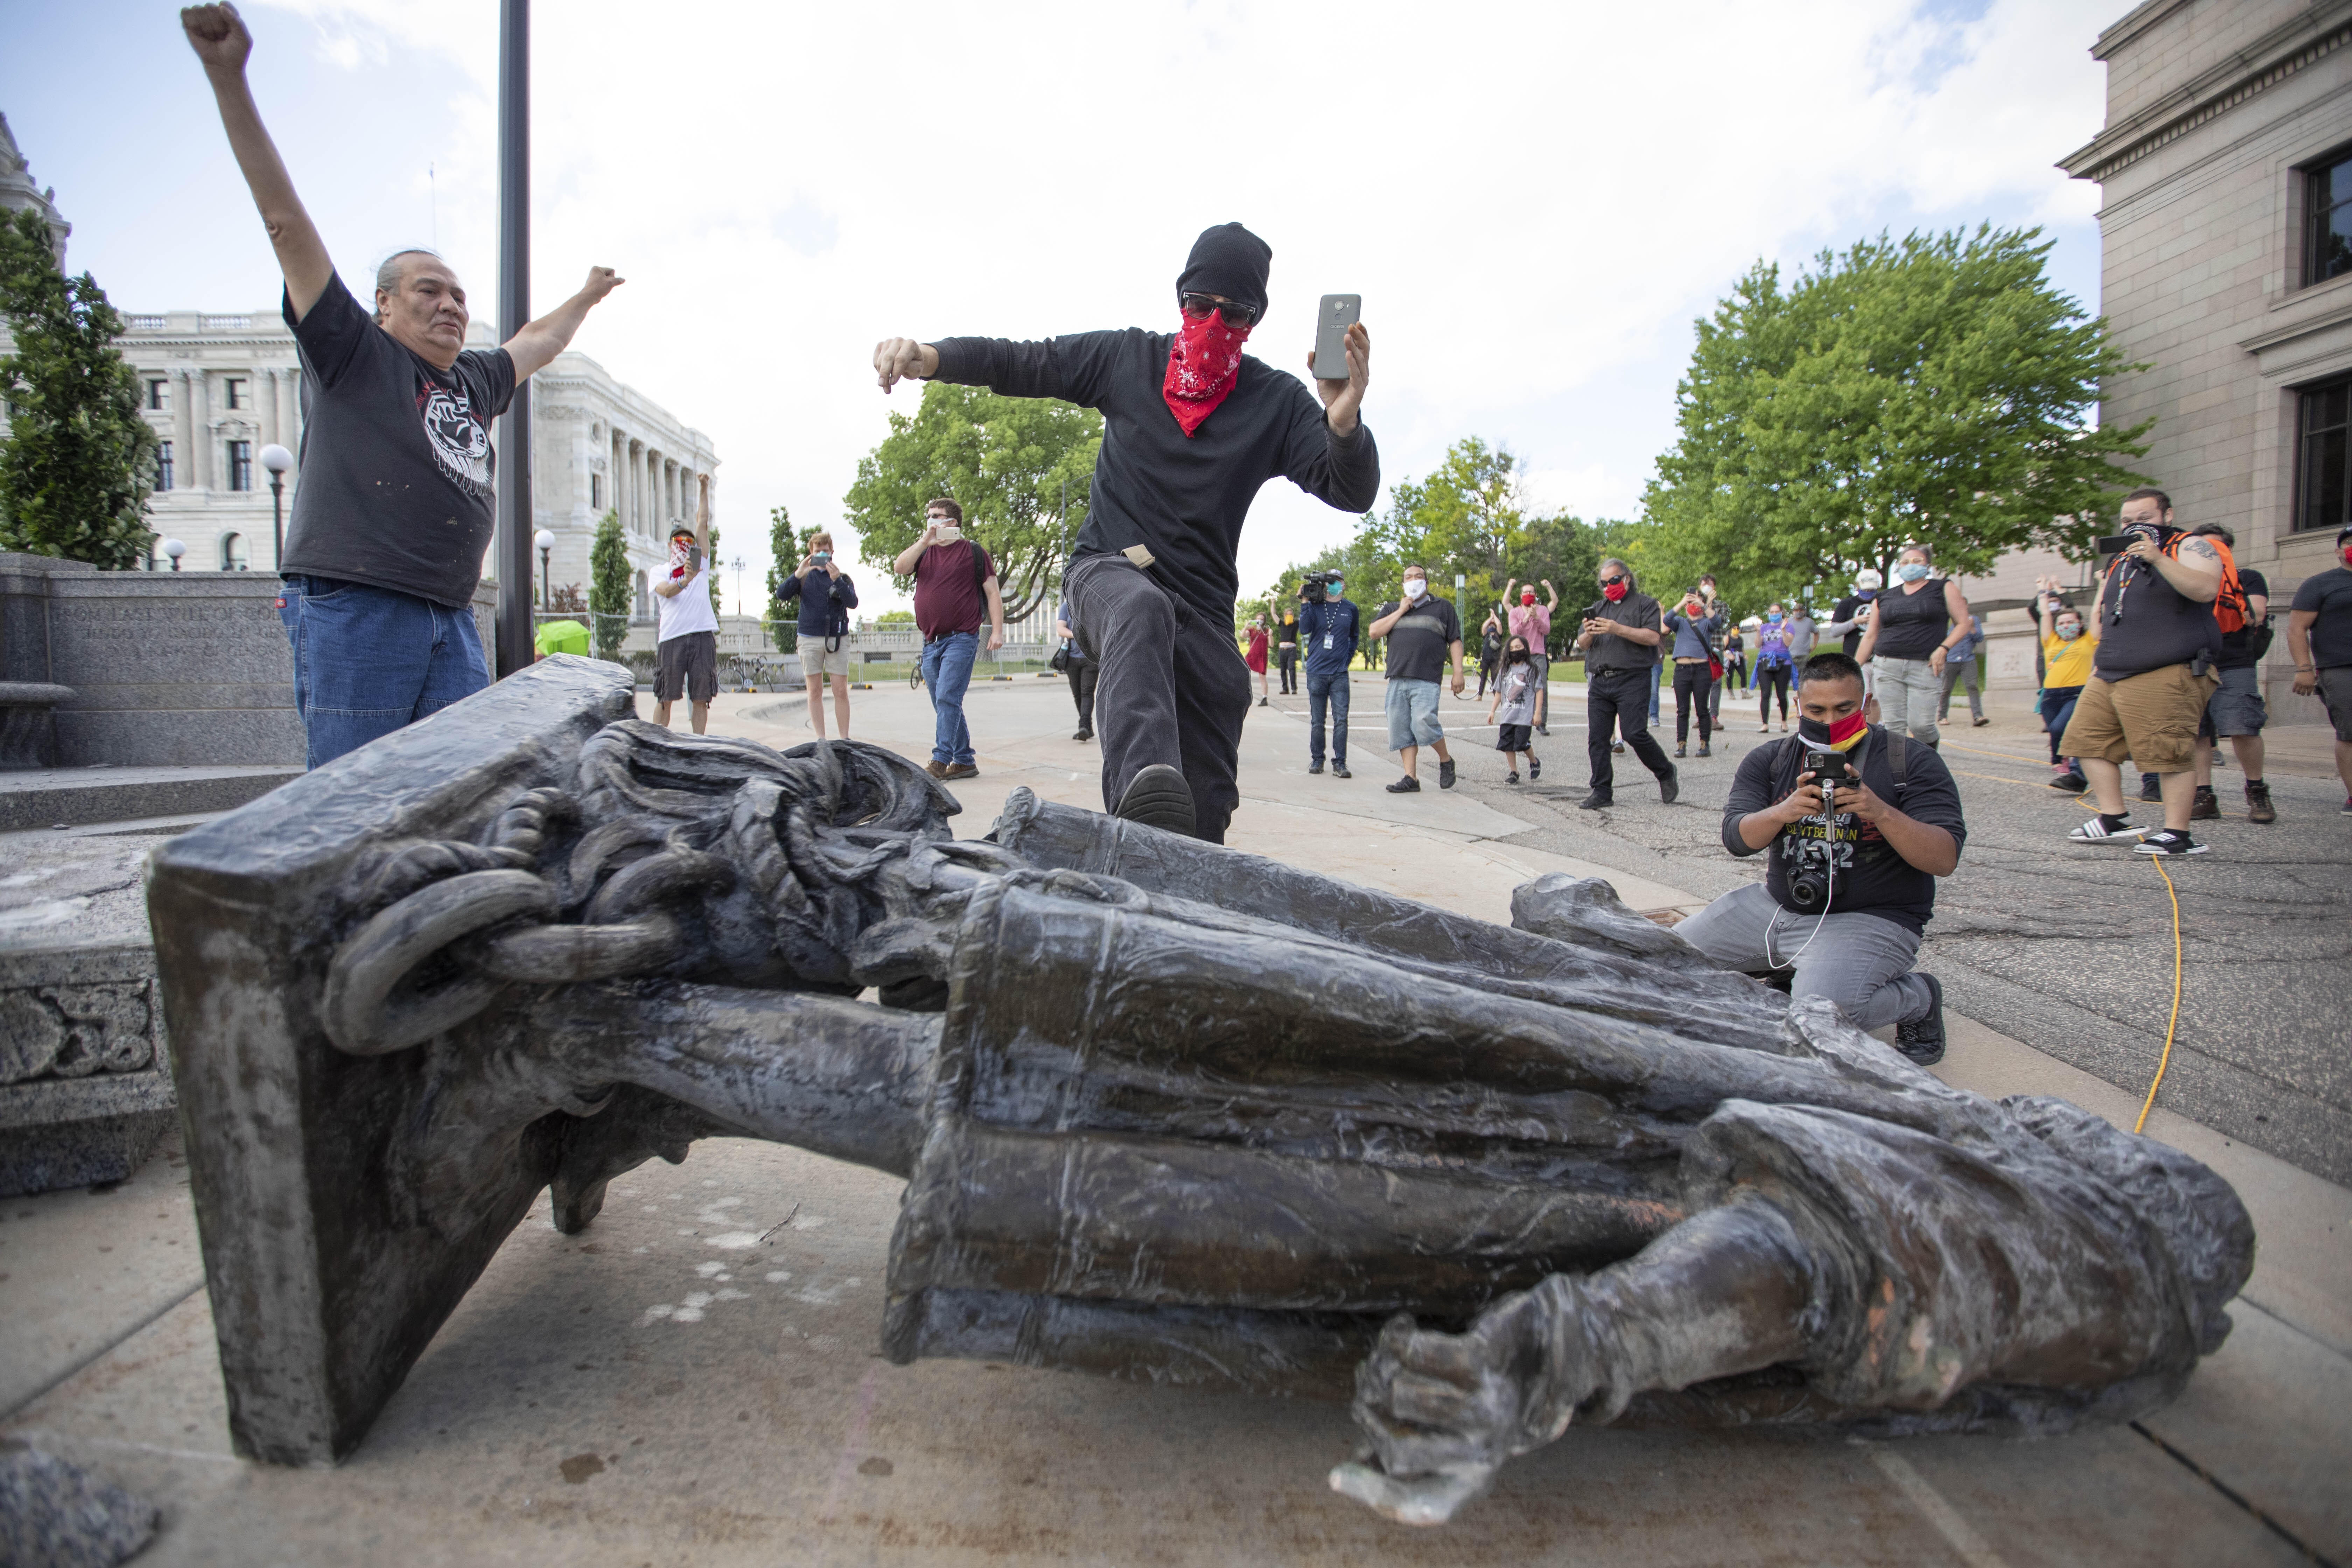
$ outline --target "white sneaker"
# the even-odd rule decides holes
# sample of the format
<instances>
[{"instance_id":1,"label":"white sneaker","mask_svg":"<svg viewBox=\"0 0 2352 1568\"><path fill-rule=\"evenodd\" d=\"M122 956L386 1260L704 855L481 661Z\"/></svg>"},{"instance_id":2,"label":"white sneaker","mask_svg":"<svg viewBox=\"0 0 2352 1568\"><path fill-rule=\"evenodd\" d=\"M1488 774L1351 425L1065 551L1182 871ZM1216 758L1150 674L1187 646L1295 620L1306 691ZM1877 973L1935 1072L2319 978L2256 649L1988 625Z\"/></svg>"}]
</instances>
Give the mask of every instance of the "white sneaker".
<instances>
[{"instance_id":1,"label":"white sneaker","mask_svg":"<svg viewBox=\"0 0 2352 1568\"><path fill-rule=\"evenodd\" d=\"M2095 813L2074 827L2068 836L2068 841L2081 843L2130 843L2145 837L2152 829L2126 824L2109 830L2102 816Z\"/></svg>"}]
</instances>

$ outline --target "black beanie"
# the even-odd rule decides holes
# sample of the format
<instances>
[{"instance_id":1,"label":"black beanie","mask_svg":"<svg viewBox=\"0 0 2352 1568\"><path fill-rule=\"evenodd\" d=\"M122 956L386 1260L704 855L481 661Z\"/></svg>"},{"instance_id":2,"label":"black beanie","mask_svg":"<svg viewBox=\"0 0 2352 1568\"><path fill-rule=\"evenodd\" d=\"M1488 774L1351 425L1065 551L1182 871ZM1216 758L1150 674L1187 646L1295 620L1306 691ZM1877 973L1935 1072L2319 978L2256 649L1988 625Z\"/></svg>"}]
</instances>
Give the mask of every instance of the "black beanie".
<instances>
[{"instance_id":1,"label":"black beanie","mask_svg":"<svg viewBox=\"0 0 2352 1568\"><path fill-rule=\"evenodd\" d=\"M1254 306L1262 316L1266 307L1266 286L1271 257L1270 246L1236 222L1204 229L1196 241L1177 282L1177 291L1211 293Z\"/></svg>"}]
</instances>

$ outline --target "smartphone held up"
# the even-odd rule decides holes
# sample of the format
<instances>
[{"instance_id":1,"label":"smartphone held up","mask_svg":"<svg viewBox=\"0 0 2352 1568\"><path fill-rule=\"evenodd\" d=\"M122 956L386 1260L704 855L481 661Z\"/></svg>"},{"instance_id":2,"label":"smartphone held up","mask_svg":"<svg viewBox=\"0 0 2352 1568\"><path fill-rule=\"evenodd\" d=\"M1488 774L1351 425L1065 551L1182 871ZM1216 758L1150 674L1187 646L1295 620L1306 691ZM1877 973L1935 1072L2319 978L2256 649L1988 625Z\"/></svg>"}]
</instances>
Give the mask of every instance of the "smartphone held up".
<instances>
[{"instance_id":1,"label":"smartphone held up","mask_svg":"<svg viewBox=\"0 0 2352 1568\"><path fill-rule=\"evenodd\" d=\"M1312 368L1314 375L1320 380L1347 380L1349 375L1345 351L1348 330L1360 320L1360 294L1328 294L1322 296L1318 308L1318 324Z\"/></svg>"}]
</instances>

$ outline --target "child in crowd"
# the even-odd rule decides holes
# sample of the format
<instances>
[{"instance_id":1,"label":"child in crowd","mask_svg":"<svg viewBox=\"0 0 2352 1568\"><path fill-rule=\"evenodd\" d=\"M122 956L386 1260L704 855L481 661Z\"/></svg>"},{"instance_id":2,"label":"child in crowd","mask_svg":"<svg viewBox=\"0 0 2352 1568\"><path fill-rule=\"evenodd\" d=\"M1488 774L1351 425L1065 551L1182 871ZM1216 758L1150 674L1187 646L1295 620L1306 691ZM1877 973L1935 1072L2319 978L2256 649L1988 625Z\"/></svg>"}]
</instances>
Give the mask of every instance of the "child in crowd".
<instances>
[{"instance_id":1,"label":"child in crowd","mask_svg":"<svg viewBox=\"0 0 2352 1568\"><path fill-rule=\"evenodd\" d=\"M1521 781L1515 759L1524 753L1530 783L1539 777L1540 764L1530 748L1536 704L1535 667L1528 637L1513 635L1506 646L1489 708L1488 721L1500 724L1496 747L1512 765L1506 783L1516 784Z\"/></svg>"}]
</instances>

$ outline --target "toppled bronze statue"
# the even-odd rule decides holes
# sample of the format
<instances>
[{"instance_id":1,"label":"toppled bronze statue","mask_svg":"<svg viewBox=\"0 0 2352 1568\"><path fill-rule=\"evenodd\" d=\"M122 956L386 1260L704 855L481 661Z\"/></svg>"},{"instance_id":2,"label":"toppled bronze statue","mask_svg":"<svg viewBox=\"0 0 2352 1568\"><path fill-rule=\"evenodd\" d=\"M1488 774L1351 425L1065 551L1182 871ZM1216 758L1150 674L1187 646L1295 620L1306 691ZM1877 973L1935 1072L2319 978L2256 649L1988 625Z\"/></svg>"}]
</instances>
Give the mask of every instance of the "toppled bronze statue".
<instances>
[{"instance_id":1,"label":"toppled bronze statue","mask_svg":"<svg viewBox=\"0 0 2352 1568\"><path fill-rule=\"evenodd\" d=\"M877 747L820 742L788 753L613 719L626 695L588 661L559 658L340 762L159 853L150 897L239 1448L286 1461L344 1453L541 1184L566 1230L591 1224L613 1175L710 1133L771 1138L905 1176L881 1337L893 1360L954 1354L1280 1393L1352 1386L1368 1451L1330 1483L1399 1520L1436 1523L1572 1421L1842 1422L1881 1432L2059 1428L2161 1405L2228 1331L2224 1308L2252 1268L2252 1227L2230 1187L2196 1162L2054 1100L1991 1100L1948 1088L1816 1005L1718 971L1594 883L1550 877L1519 889L1507 929L1017 793L987 840L949 837L955 802L915 765Z\"/></svg>"}]
</instances>

